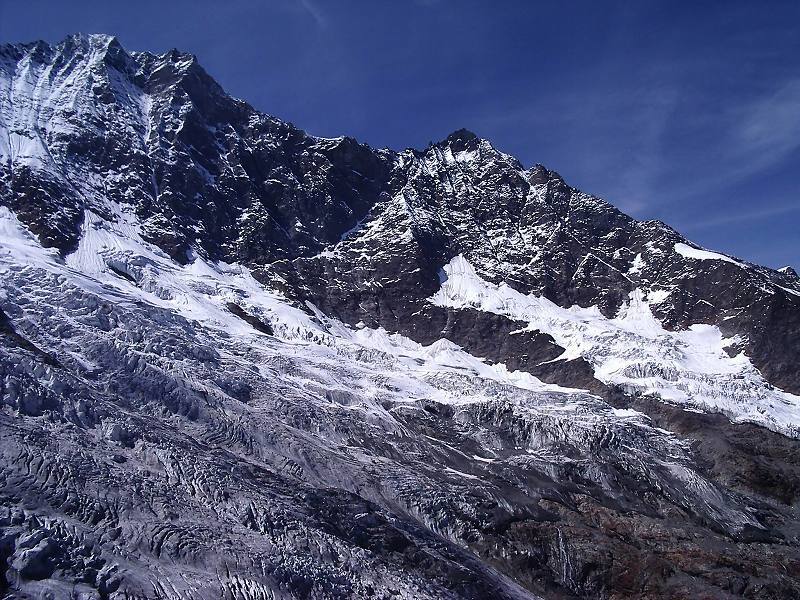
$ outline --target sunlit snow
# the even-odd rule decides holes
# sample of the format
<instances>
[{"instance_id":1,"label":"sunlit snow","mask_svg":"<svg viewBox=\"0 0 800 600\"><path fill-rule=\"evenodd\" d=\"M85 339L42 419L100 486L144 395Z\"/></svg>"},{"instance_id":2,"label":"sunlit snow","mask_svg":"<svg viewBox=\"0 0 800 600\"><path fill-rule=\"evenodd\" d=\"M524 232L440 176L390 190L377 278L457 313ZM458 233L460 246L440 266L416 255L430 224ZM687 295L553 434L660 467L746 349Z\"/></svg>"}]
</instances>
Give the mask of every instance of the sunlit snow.
<instances>
[{"instance_id":1,"label":"sunlit snow","mask_svg":"<svg viewBox=\"0 0 800 600\"><path fill-rule=\"evenodd\" d=\"M685 257L697 260L718 260L731 263L744 268L747 266L725 255L692 247L683 243L676 243L674 248L677 253Z\"/></svg>"},{"instance_id":2,"label":"sunlit snow","mask_svg":"<svg viewBox=\"0 0 800 600\"><path fill-rule=\"evenodd\" d=\"M430 299L435 305L457 308L473 308L528 322L529 328L550 334L565 351L559 359L568 360L583 357L593 365L596 378L606 383L622 385L631 391L657 395L666 401L725 414L735 421L751 421L790 435L798 435L800 424L800 397L775 389L766 381L743 353L730 357L724 350L734 344L735 339L725 339L716 326L696 324L683 331L667 331L653 315L649 305L664 301L664 292L651 293L649 298L640 290L633 290L628 302L614 319L605 318L597 307L582 308L577 306L563 308L542 297L523 294L505 284L495 285L482 279L463 256L457 256L445 267L442 288Z\"/></svg>"}]
</instances>

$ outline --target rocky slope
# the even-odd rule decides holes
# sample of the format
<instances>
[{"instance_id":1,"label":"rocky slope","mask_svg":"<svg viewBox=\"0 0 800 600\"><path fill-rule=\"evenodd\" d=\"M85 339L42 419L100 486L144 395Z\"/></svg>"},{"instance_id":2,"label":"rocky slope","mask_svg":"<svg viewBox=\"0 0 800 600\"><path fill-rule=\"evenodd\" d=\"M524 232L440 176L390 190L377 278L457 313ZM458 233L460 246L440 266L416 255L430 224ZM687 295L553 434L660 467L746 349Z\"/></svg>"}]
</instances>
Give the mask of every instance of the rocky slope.
<instances>
[{"instance_id":1,"label":"rocky slope","mask_svg":"<svg viewBox=\"0 0 800 600\"><path fill-rule=\"evenodd\" d=\"M800 283L792 269L775 271L697 247L661 222L637 222L603 201L578 191L541 165L529 168L463 129L423 150L376 150L348 138L316 138L225 94L190 54L130 53L109 36L72 36L56 46L40 43L0 46L0 538L0 584L12 597L163 598L272 598L795 597L799 595L800 383Z\"/></svg>"}]
</instances>

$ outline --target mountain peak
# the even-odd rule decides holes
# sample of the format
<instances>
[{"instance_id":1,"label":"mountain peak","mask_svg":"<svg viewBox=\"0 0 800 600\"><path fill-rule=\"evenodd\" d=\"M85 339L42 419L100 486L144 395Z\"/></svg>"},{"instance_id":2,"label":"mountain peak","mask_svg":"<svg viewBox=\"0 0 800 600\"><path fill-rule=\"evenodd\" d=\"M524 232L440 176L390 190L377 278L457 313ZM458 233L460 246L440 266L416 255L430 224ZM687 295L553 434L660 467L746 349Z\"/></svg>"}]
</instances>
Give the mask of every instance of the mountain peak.
<instances>
[{"instance_id":1,"label":"mountain peak","mask_svg":"<svg viewBox=\"0 0 800 600\"><path fill-rule=\"evenodd\" d=\"M165 54L165 57L172 62L178 64L183 65L187 68L195 65L199 65L196 55L182 51L176 48L173 48Z\"/></svg>"},{"instance_id":2,"label":"mountain peak","mask_svg":"<svg viewBox=\"0 0 800 600\"><path fill-rule=\"evenodd\" d=\"M545 183L549 180L551 173L544 165L537 163L529 169L527 179L532 184L540 184Z\"/></svg>"},{"instance_id":3,"label":"mountain peak","mask_svg":"<svg viewBox=\"0 0 800 600\"><path fill-rule=\"evenodd\" d=\"M70 53L78 51L84 51L105 52L110 50L116 52L125 52L117 37L113 35L93 33L95 34L76 33L70 35L50 47L65 53Z\"/></svg>"},{"instance_id":4,"label":"mountain peak","mask_svg":"<svg viewBox=\"0 0 800 600\"><path fill-rule=\"evenodd\" d=\"M473 132L465 128L461 128L448 135L445 141L450 142L456 142L458 141L465 142L473 140L478 139L478 136Z\"/></svg>"},{"instance_id":5,"label":"mountain peak","mask_svg":"<svg viewBox=\"0 0 800 600\"><path fill-rule=\"evenodd\" d=\"M70 40L87 43L99 47L107 47L113 45L120 45L117 36L101 33L92 33L88 34L79 32L68 36L67 36L66 40Z\"/></svg>"},{"instance_id":6,"label":"mountain peak","mask_svg":"<svg viewBox=\"0 0 800 600\"><path fill-rule=\"evenodd\" d=\"M480 143L481 139L473 132L464 128L461 128L451 133L441 142L436 145L443 146L449 146L456 151L461 151L469 149L473 149Z\"/></svg>"}]
</instances>

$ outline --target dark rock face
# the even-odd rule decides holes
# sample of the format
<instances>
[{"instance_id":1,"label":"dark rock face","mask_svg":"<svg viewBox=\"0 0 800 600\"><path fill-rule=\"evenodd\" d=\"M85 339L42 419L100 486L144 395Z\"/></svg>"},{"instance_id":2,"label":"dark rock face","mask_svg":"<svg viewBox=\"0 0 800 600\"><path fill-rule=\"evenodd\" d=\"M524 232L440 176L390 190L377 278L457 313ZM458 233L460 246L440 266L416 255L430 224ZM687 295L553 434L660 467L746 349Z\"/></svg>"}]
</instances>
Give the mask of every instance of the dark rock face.
<instances>
[{"instance_id":1,"label":"dark rock face","mask_svg":"<svg viewBox=\"0 0 800 600\"><path fill-rule=\"evenodd\" d=\"M788 283L796 282L800 277L794 269L790 266L786 266L778 270L779 273L783 274L786 279Z\"/></svg>"},{"instance_id":2,"label":"dark rock face","mask_svg":"<svg viewBox=\"0 0 800 600\"><path fill-rule=\"evenodd\" d=\"M240 306L234 303L230 302L226 305L230 312L249 324L257 331L270 335L274 335L274 332L271 326L257 317L248 313Z\"/></svg>"},{"instance_id":3,"label":"dark rock face","mask_svg":"<svg viewBox=\"0 0 800 600\"><path fill-rule=\"evenodd\" d=\"M528 170L472 133L462 129L423 151L376 151L349 138L318 139L226 95L192 56L175 51L159 56L143 53L128 54L114 38L73 36L54 48L44 45L4 46L0 52L2 76L14 82L24 66L37 82L46 79L45 89L25 90L31 99L6 108L8 128L34 113L45 133L42 144L23 144L24 160L7 158L0 174L0 198L44 243L67 252L77 245L84 210L105 211L101 198L132 206L143 225L145 237L182 263L193 250L211 257L287 273L293 280L291 293L327 307L348 322L377 322L391 330L410 332L401 305L421 301L437 285L436 272L454 256L463 253L489 281L504 281L523 292L537 292L562 305L598 306L612 317L634 288L672 292L656 311L665 324L679 329L693 323L718 323L728 335L741 335L756 366L776 385L800 393L792 367L800 351L800 300L792 273L716 260L695 260L675 253L674 244L687 242L671 228L656 222L637 222L605 202L569 187L557 174L538 165ZM80 103L56 95L56 83L69 80Z\"/></svg>"},{"instance_id":4,"label":"dark rock face","mask_svg":"<svg viewBox=\"0 0 800 600\"><path fill-rule=\"evenodd\" d=\"M155 598L622 598L707 597L794 598L800 596L799 441L755 425L683 409L605 381L590 358L558 344L555 333L477 306L444 306L431 301L447 281L446 266L461 255L485 282L551 301L555 307L597 307L597 319L611 322L638 292L649 296L654 317L670 332L698 324L717 325L732 356L744 351L769 384L800 394L800 283L792 268L775 271L702 250L661 222L638 222L539 165L529 169L469 131L460 130L423 150L376 150L349 138L319 139L228 96L190 54L129 53L109 36L73 36L55 47L42 43L0 46L0 225L0 347L0 589L18 597Z\"/></svg>"}]
</instances>

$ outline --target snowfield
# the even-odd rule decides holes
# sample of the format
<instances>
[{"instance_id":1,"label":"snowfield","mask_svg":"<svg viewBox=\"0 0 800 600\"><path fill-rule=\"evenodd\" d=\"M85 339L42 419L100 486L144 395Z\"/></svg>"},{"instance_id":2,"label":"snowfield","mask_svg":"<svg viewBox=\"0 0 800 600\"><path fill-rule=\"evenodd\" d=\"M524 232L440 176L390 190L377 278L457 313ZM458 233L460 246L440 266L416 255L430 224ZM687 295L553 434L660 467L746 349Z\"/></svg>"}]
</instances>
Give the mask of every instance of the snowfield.
<instances>
[{"instance_id":1,"label":"snowfield","mask_svg":"<svg viewBox=\"0 0 800 600\"><path fill-rule=\"evenodd\" d=\"M118 303L121 297L139 300L177 313L208 328L247 339L252 344L270 344L245 321L231 313L227 305L233 303L272 326L277 338L286 343L339 348L355 354L355 347L391 356L394 375L411 401L427 396L442 402L457 403L474 401L471 394L455 394L429 386L429 381L443 376L474 377L530 391L572 394L585 392L544 383L526 372L510 371L502 364L489 364L444 338L426 347L398 334L391 334L382 329L352 328L328 318L312 306L300 309L258 283L244 266L221 263L211 264L197 256L186 266L178 265L160 250L142 239L135 218L117 209L114 223L87 212L78 249L62 261L55 252L43 248L6 207L0 207L0 274L24 265L62 274L86 290ZM555 360L570 360L582 357L591 362L598 380L693 409L723 413L733 420L753 422L790 436L800 436L800 397L774 388L764 380L743 352L730 357L726 349L737 340L723 338L717 326L695 325L684 331L666 331L653 315L649 303L661 301L657 292L648 297L636 289L614 319L608 319L595 307L561 308L545 298L520 293L505 284L495 285L483 280L463 256L458 255L443 269L441 289L430 299L434 305L453 308L473 308L528 322L528 328L550 334L565 351Z\"/></svg>"},{"instance_id":2,"label":"snowfield","mask_svg":"<svg viewBox=\"0 0 800 600\"><path fill-rule=\"evenodd\" d=\"M667 331L653 315L650 305L663 299L658 295L650 299L638 289L631 293L629 300L614 319L605 318L596 307L559 307L545 298L521 294L505 284L495 285L481 279L466 259L458 255L444 269L444 284L430 301L439 306L457 308L469 307L528 322L530 330L539 330L552 336L565 350L558 360L568 360L583 357L593 365L596 377L606 383L618 384L633 392L656 395L664 400L696 409L722 413L735 421L749 421L797 438L800 433L800 397L774 388L766 381L743 352L731 357L725 350L737 340L724 338L716 326L697 324L684 331Z\"/></svg>"},{"instance_id":3,"label":"snowfield","mask_svg":"<svg viewBox=\"0 0 800 600\"><path fill-rule=\"evenodd\" d=\"M450 376L462 379L473 377L528 391L586 395L583 391L544 383L526 372L510 371L502 364L488 364L444 338L426 347L398 334L391 334L382 329L354 329L327 317L311 305L305 311L291 305L278 294L265 289L245 267L222 263L210 264L198 256L186 266L178 265L157 248L142 239L131 216L118 211L116 222L107 222L89 211L84 223L83 233L78 248L62 261L56 253L43 248L6 207L0 207L0 232L4 242L0 250L0 275L21 269L39 268L67 277L71 284L113 302L138 300L177 313L186 319L212 331L237 336L252 346L275 347L275 339L258 332L248 323L230 312L227 303L235 303L251 314L270 324L279 342L327 354L333 348L342 353L363 356L384 356L383 361L391 359L391 370L383 374L401 385L400 401L404 396L409 402L428 397L447 404L488 400L485 396L455 393L433 387L427 381Z\"/></svg>"}]
</instances>

